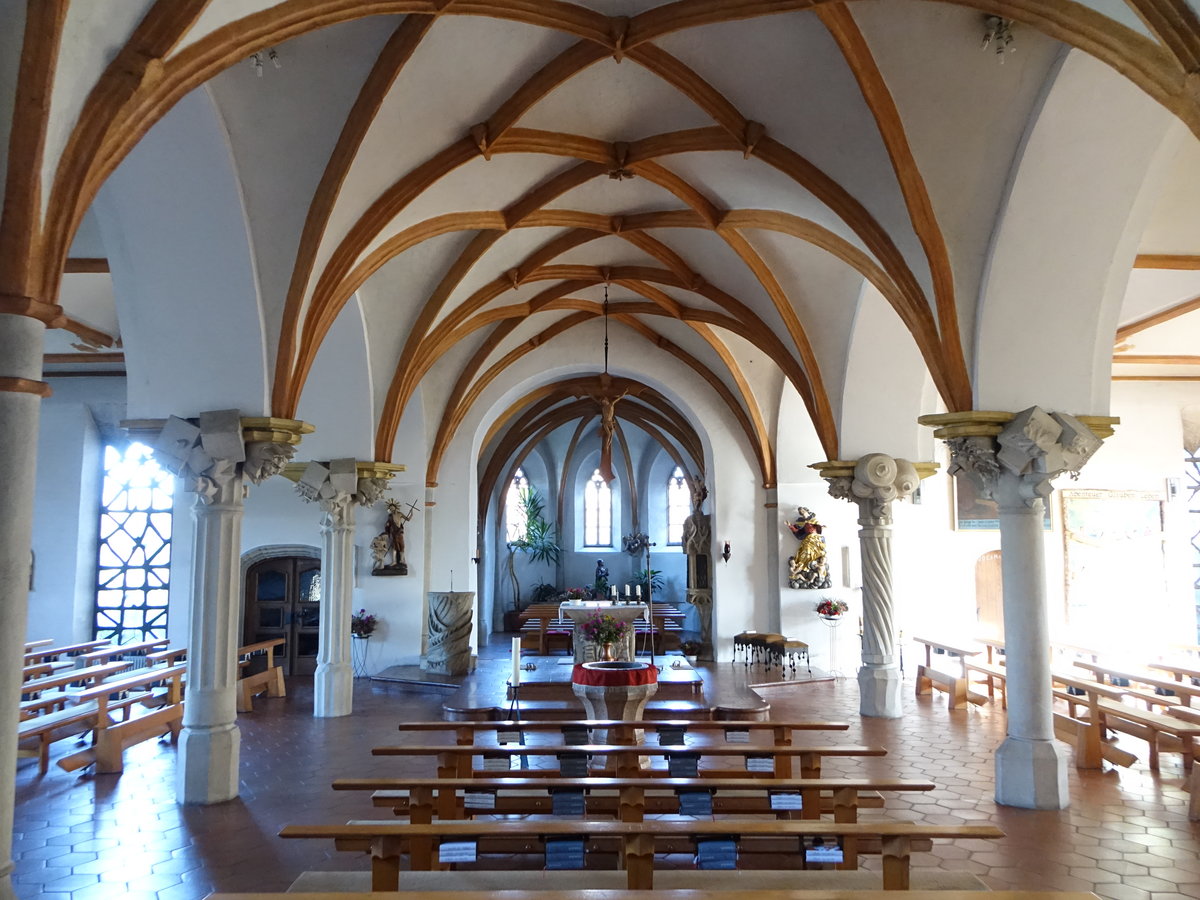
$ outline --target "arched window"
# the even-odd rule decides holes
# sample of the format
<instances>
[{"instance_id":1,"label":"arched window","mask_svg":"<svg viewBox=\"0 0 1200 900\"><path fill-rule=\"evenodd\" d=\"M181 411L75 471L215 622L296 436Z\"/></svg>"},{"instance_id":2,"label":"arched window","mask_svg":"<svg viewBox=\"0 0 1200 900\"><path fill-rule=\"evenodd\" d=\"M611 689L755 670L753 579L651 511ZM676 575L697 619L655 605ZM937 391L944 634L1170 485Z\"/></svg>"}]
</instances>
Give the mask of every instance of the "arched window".
<instances>
[{"instance_id":1,"label":"arched window","mask_svg":"<svg viewBox=\"0 0 1200 900\"><path fill-rule=\"evenodd\" d=\"M135 441L123 451L113 446L105 447L96 603L94 622L95 636L118 644L166 638L174 476L158 466L149 447Z\"/></svg>"},{"instance_id":2,"label":"arched window","mask_svg":"<svg viewBox=\"0 0 1200 900\"><path fill-rule=\"evenodd\" d=\"M678 465L668 478L666 493L667 509L667 545L682 546L684 522L690 514L690 494L683 471Z\"/></svg>"},{"instance_id":3,"label":"arched window","mask_svg":"<svg viewBox=\"0 0 1200 900\"><path fill-rule=\"evenodd\" d=\"M600 475L599 469L596 469L584 488L584 547L612 547L612 498L610 488Z\"/></svg>"},{"instance_id":4,"label":"arched window","mask_svg":"<svg viewBox=\"0 0 1200 900\"><path fill-rule=\"evenodd\" d=\"M505 501L505 542L521 541L525 536L526 523L521 500L522 492L528 490L530 484L522 468L517 468L507 491Z\"/></svg>"}]
</instances>

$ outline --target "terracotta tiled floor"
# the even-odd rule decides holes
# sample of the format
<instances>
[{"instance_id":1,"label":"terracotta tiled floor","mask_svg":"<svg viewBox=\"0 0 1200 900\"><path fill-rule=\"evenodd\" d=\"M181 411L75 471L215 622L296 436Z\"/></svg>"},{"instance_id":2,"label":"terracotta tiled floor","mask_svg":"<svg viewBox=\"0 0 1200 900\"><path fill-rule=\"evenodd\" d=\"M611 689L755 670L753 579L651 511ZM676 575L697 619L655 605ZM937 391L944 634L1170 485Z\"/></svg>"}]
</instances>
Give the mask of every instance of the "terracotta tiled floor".
<instances>
[{"instance_id":1,"label":"terracotta tiled floor","mask_svg":"<svg viewBox=\"0 0 1200 900\"><path fill-rule=\"evenodd\" d=\"M124 776L79 777L56 768L39 780L34 761L20 761L17 782L15 881L20 898L108 898L178 900L203 897L211 890L284 890L305 869L367 869L365 858L306 841L283 841L274 835L283 824L331 822L379 816L363 795L329 790L331 779L342 775L424 774L427 762L369 756L370 746L400 743L397 722L439 717L441 694L412 692L398 686L357 682L354 716L342 719L311 718L311 682L296 679L286 700L257 701L255 713L241 716L243 790L239 800L212 807L179 807L173 800L175 748L150 742L128 751ZM993 888L1089 890L1113 900L1173 900L1200 897L1200 823L1187 822L1183 773L1176 754L1165 755L1160 775L1140 764L1118 771L1082 774L1070 767L1072 807L1060 812L1035 812L999 807L993 802L992 752L1004 736L1003 713L990 707L948 712L944 696L913 698L910 684L905 687L906 716L899 720L867 720L857 717L857 684L851 680L765 689L775 718L845 718L852 723L848 733L823 735L820 742L879 743L890 749L887 758L827 761L826 774L867 774L930 779L940 787L929 794L888 795L886 808L861 814L933 823L995 822L1008 832L1006 840L938 842L932 853L916 854L913 864L974 872ZM724 664L710 675L727 683L744 675L742 666ZM1123 745L1144 758L1145 745L1132 740ZM73 751L73 741L56 745L55 756Z\"/></svg>"}]
</instances>

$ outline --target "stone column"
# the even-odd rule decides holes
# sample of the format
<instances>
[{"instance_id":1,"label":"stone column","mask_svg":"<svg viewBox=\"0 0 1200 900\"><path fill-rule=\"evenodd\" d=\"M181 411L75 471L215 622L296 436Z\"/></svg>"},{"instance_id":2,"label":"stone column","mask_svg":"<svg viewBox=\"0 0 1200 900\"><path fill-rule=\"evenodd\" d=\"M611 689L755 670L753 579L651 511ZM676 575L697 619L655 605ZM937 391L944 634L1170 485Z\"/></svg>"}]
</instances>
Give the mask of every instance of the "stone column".
<instances>
[{"instance_id":1,"label":"stone column","mask_svg":"<svg viewBox=\"0 0 1200 900\"><path fill-rule=\"evenodd\" d=\"M981 496L996 500L999 508L1007 673L1008 734L996 755L996 802L1031 809L1060 809L1069 806L1065 753L1054 737L1049 628L1046 598L1043 519L1045 503L1052 491L1051 479L1063 473L1076 474L1111 433L1117 419L1096 417L1077 418L1032 407L1020 413L970 412L921 417L920 423L937 427L936 436L945 439L951 451L950 474L971 480Z\"/></svg>"},{"instance_id":2,"label":"stone column","mask_svg":"<svg viewBox=\"0 0 1200 900\"><path fill-rule=\"evenodd\" d=\"M50 387L41 380L45 323L32 315L0 313L0 470L5 474L0 479L0 898L16 897L11 884L18 709L28 604L35 472L41 399L50 395ZM0 309L7 309L17 298L0 297Z\"/></svg>"},{"instance_id":3,"label":"stone column","mask_svg":"<svg viewBox=\"0 0 1200 900\"><path fill-rule=\"evenodd\" d=\"M238 797L240 733L236 724L236 696L240 554L243 511L243 475L237 463L219 459L220 474L189 486L197 492L193 510L195 525L192 543L193 562L188 646L189 654L183 722L176 773L178 802L184 803L211 804Z\"/></svg>"},{"instance_id":4,"label":"stone column","mask_svg":"<svg viewBox=\"0 0 1200 900\"><path fill-rule=\"evenodd\" d=\"M214 804L238 797L240 734L236 724L237 651L240 633L240 572L241 528L246 482L257 484L282 470L302 435L314 429L299 421L268 418L242 418L236 409L201 413L197 421L178 418L123 423L127 429L152 445L159 463L182 477L186 489L196 493L192 547L193 568L188 641L188 675L176 773L177 801L186 804Z\"/></svg>"},{"instance_id":5,"label":"stone column","mask_svg":"<svg viewBox=\"0 0 1200 900\"><path fill-rule=\"evenodd\" d=\"M897 718L902 714L901 691L902 678L895 654L896 638L891 553L892 501L910 496L916 489L921 478L933 473L936 463L915 464L879 453L865 456L855 462L829 461L813 465L828 482L830 496L857 503L863 586L863 664L858 673L860 692L860 713L865 716Z\"/></svg>"},{"instance_id":6,"label":"stone column","mask_svg":"<svg viewBox=\"0 0 1200 900\"><path fill-rule=\"evenodd\" d=\"M322 513L320 527L322 543L321 592L317 663L314 681L314 717L335 717L351 715L353 707L353 668L351 658L351 620L353 604L355 505L373 506L386 490L388 477L404 467L382 463L360 463L350 458L286 466L284 476L298 480L297 491L305 500L319 502Z\"/></svg>"}]
</instances>

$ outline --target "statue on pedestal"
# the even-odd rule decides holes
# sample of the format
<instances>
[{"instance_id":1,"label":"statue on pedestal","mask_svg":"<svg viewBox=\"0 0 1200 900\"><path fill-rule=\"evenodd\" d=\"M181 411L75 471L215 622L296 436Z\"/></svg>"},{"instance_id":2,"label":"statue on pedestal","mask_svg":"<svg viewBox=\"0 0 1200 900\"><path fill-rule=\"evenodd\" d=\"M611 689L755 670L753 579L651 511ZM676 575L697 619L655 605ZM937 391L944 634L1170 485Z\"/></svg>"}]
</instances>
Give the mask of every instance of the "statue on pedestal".
<instances>
[{"instance_id":1,"label":"statue on pedestal","mask_svg":"<svg viewBox=\"0 0 1200 900\"><path fill-rule=\"evenodd\" d=\"M817 520L815 513L804 507L798 507L796 520L788 525L790 531L801 541L796 553L789 559L788 585L794 589L827 589L831 587L831 579L827 560L825 543L822 533L823 528Z\"/></svg>"},{"instance_id":2,"label":"statue on pedestal","mask_svg":"<svg viewBox=\"0 0 1200 900\"><path fill-rule=\"evenodd\" d=\"M387 500L388 517L383 532L371 541L371 547L374 563L372 574L383 576L408 575L408 568L405 556L405 524L411 520L415 514L417 504L414 500L406 512L396 500Z\"/></svg>"}]
</instances>

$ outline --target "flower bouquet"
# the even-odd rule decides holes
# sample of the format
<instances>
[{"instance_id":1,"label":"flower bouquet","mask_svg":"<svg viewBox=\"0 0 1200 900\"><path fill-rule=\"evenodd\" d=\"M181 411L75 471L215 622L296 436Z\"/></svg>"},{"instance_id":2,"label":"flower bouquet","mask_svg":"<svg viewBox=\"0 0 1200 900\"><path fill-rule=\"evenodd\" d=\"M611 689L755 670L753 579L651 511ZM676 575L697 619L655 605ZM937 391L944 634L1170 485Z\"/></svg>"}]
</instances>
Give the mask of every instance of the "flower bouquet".
<instances>
[{"instance_id":1,"label":"flower bouquet","mask_svg":"<svg viewBox=\"0 0 1200 900\"><path fill-rule=\"evenodd\" d=\"M820 617L828 619L837 619L849 609L848 605L845 601L826 599L818 603L815 608Z\"/></svg>"},{"instance_id":2,"label":"flower bouquet","mask_svg":"<svg viewBox=\"0 0 1200 900\"><path fill-rule=\"evenodd\" d=\"M568 601L578 601L590 599L592 594L591 590L583 587L568 587L564 593Z\"/></svg>"},{"instance_id":3,"label":"flower bouquet","mask_svg":"<svg viewBox=\"0 0 1200 900\"><path fill-rule=\"evenodd\" d=\"M361 609L357 612L352 614L351 619L351 632L354 637L363 638L370 637L374 632L378 623L378 619L375 615L367 613L365 609Z\"/></svg>"},{"instance_id":4,"label":"flower bouquet","mask_svg":"<svg viewBox=\"0 0 1200 900\"><path fill-rule=\"evenodd\" d=\"M580 624L579 629L587 641L599 644L615 643L625 637L630 624L609 614L596 613L586 619Z\"/></svg>"}]
</instances>

